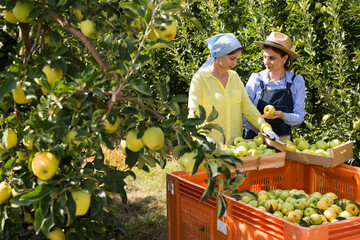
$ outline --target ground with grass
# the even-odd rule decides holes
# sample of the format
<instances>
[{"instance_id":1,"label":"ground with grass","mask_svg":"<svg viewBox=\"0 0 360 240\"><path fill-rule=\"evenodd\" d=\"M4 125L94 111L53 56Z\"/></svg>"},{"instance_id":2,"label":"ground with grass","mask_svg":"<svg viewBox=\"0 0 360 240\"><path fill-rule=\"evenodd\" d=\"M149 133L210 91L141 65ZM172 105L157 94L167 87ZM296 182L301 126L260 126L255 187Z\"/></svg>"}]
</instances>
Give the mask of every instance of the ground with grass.
<instances>
[{"instance_id":1,"label":"ground with grass","mask_svg":"<svg viewBox=\"0 0 360 240\"><path fill-rule=\"evenodd\" d=\"M112 206L112 210L116 212L116 215L129 231L128 235L124 236L121 240L167 240L167 225L166 202L166 173L172 171L181 170L176 160L170 159L164 169L159 167L151 168L149 173L134 168L132 169L136 174L137 178L135 180L129 177L126 180L127 185L128 203L125 205L121 204L120 196L114 195L112 196L115 204ZM125 158L120 149L111 150L105 149L105 157L112 165L116 166L120 169L126 168L126 165L124 164Z\"/></svg>"}]
</instances>

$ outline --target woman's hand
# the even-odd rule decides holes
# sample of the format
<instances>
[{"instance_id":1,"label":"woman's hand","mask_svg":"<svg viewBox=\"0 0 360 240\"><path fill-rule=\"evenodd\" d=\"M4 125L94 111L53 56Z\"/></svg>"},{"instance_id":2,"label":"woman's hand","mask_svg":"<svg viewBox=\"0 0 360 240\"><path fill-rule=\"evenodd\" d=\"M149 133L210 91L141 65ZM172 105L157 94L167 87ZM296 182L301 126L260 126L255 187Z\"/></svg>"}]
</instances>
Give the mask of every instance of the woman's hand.
<instances>
[{"instance_id":1,"label":"woman's hand","mask_svg":"<svg viewBox=\"0 0 360 240\"><path fill-rule=\"evenodd\" d=\"M268 115L264 114L263 113L262 118L267 119L271 119L282 118L284 117L284 113L281 111L275 111L274 115Z\"/></svg>"}]
</instances>

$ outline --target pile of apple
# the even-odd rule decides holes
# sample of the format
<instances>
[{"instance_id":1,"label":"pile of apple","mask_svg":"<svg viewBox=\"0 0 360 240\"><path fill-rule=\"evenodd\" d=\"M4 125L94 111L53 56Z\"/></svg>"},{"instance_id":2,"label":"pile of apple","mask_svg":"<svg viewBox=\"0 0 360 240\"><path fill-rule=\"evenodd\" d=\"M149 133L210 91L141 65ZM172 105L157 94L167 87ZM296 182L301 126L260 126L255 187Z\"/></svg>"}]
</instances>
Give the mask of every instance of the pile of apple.
<instances>
[{"instance_id":1,"label":"pile of apple","mask_svg":"<svg viewBox=\"0 0 360 240\"><path fill-rule=\"evenodd\" d=\"M292 189L288 190L275 189L269 191L263 190L257 191L253 190L254 195L247 194L242 197L241 201L265 211L269 212L277 216L302 226L308 227L327 223L334 222L359 216L360 205L358 203L345 199L339 199L336 194L329 192L323 195L319 192L315 192L310 195L303 190Z\"/></svg>"},{"instance_id":2,"label":"pile of apple","mask_svg":"<svg viewBox=\"0 0 360 240\"><path fill-rule=\"evenodd\" d=\"M308 141L301 137L294 139L294 141L286 140L284 140L284 143L286 143L286 150L289 151L299 152L309 154L321 156L329 157L330 149L338 146L342 144L342 142L338 139L334 139L328 142L327 142L323 140L319 140L314 143L309 143Z\"/></svg>"},{"instance_id":3,"label":"pile of apple","mask_svg":"<svg viewBox=\"0 0 360 240\"><path fill-rule=\"evenodd\" d=\"M267 154L271 154L275 153L274 149L269 148L264 144L263 139L259 136L255 136L252 140L248 141L245 140L241 137L236 137L233 142L233 144L226 144L222 150L226 155L233 155L237 157L242 157L258 155Z\"/></svg>"}]
</instances>

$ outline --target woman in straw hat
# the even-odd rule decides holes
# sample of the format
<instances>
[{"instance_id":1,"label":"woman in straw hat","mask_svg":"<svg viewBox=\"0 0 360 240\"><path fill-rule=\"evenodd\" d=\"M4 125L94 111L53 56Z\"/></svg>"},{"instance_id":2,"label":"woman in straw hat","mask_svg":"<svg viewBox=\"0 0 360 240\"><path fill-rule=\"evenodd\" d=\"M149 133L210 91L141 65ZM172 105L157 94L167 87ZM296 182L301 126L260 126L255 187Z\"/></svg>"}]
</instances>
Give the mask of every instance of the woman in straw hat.
<instances>
[{"instance_id":1,"label":"woman in straw hat","mask_svg":"<svg viewBox=\"0 0 360 240\"><path fill-rule=\"evenodd\" d=\"M280 136L285 136L289 135L292 140L291 129L291 125L298 125L303 122L305 113L304 107L305 97L305 83L302 75L296 75L290 71L292 58L297 60L298 56L291 48L292 42L288 36L282 33L276 32L272 32L268 37L265 42L255 41L254 43L263 48L263 61L266 69L258 73L253 73L246 85L246 90L251 100L262 114L266 105L273 105L276 110L274 115L263 115L267 122L270 123L275 133ZM252 124L245 120L245 138L252 138L257 134L257 130Z\"/></svg>"},{"instance_id":2,"label":"woman in straw hat","mask_svg":"<svg viewBox=\"0 0 360 240\"><path fill-rule=\"evenodd\" d=\"M228 33L216 35L206 40L210 53L210 57L200 69L196 72L191 81L189 92L188 105L190 118L194 117L199 114L199 105L203 106L206 112L207 116L212 112L213 106L218 113L218 118L213 121L220 125L224 132L225 140L219 131L212 131L206 135L217 142L224 141L230 143L237 137L242 136L243 132L242 116L244 115L256 128L267 134L272 138L278 138L272 130L269 124L262 118L261 114L251 102L247 94L244 86L237 73L231 69L237 65L237 60L242 53L242 47L240 43L233 34Z\"/></svg>"}]
</instances>

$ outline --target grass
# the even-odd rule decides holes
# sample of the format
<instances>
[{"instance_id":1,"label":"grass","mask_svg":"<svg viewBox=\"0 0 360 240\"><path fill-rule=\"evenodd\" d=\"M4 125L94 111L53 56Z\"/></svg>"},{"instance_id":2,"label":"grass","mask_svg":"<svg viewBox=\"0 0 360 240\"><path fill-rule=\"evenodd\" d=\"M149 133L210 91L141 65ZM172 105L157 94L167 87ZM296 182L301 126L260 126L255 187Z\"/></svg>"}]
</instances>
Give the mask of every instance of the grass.
<instances>
[{"instance_id":1,"label":"grass","mask_svg":"<svg viewBox=\"0 0 360 240\"><path fill-rule=\"evenodd\" d=\"M119 196L115 195L113 197L116 203L113 207L115 214L130 232L128 235L124 236L121 240L165 240L167 239L166 188L166 173L173 171L180 170L178 162L170 159L167 163L166 167L162 169L158 166L154 168L151 168L149 173L134 168L132 169L137 176L135 180L130 177L126 178L127 187L128 203L124 205L122 204ZM120 149L110 150L106 149L104 151L106 159L110 161L111 164L122 169L126 167L124 163L125 158Z\"/></svg>"}]
</instances>

